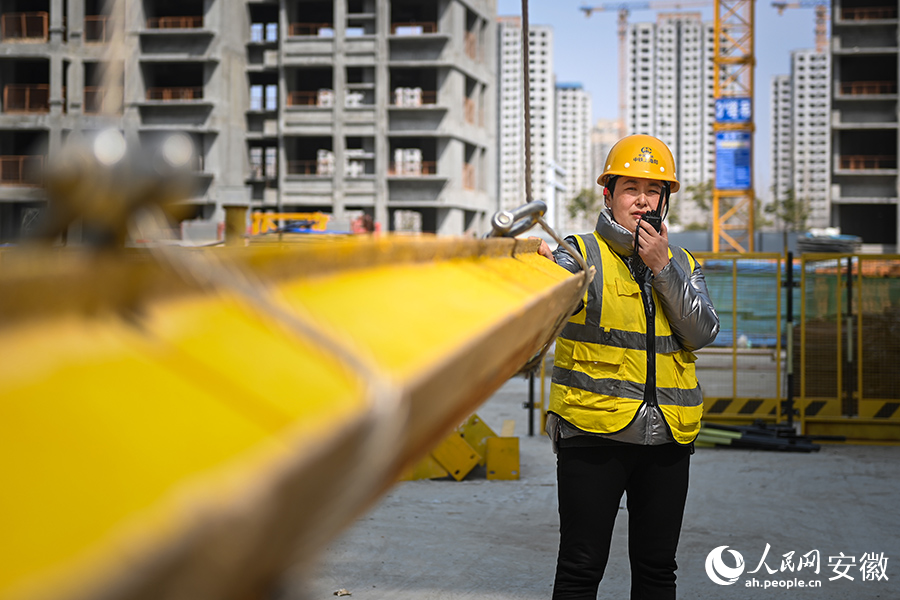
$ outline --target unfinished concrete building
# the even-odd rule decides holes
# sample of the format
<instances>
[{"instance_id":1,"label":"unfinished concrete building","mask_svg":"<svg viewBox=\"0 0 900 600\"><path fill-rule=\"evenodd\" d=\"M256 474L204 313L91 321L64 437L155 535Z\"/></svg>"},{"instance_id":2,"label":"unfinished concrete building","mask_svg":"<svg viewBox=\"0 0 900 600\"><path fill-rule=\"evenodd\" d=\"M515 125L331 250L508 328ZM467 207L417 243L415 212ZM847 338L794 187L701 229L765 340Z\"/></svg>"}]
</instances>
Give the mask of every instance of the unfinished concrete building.
<instances>
[{"instance_id":1,"label":"unfinished concrete building","mask_svg":"<svg viewBox=\"0 0 900 600\"><path fill-rule=\"evenodd\" d=\"M896 251L900 226L898 164L897 160L900 137L898 126L898 7L896 0L838 0L832 3L832 129L831 222L844 233L861 237L864 243L878 245L887 251Z\"/></svg>"},{"instance_id":2,"label":"unfinished concrete building","mask_svg":"<svg viewBox=\"0 0 900 600\"><path fill-rule=\"evenodd\" d=\"M383 230L409 229L449 234L483 231L496 205L494 68L495 0L147 0L123 3L121 19L111 18L107 0L9 0L0 5L0 87L4 91L0 124L0 242L18 239L40 211L45 199L40 184L42 169L72 133L88 136L111 124L120 127L129 139L150 143L173 131L187 132L196 148L196 195L187 202L194 208L181 228L186 238L199 239L220 236L224 205L247 205L253 210L326 212L338 225L361 213L371 214ZM112 55L108 49L117 31L123 40ZM107 109L121 99L122 109L110 116Z\"/></svg>"}]
</instances>

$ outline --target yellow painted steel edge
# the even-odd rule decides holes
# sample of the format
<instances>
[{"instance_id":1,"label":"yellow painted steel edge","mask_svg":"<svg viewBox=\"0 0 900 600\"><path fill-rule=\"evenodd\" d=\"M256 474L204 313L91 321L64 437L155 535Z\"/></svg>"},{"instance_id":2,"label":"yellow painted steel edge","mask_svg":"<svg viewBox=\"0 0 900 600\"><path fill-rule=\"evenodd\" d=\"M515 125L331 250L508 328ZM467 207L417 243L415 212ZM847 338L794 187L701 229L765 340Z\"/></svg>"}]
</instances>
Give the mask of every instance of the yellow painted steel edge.
<instances>
[{"instance_id":1,"label":"yellow painted steel edge","mask_svg":"<svg viewBox=\"0 0 900 600\"><path fill-rule=\"evenodd\" d=\"M203 597L236 597L284 566L284 558L298 542L308 553L376 498L400 473L544 345L580 297L581 281L533 253L537 245L509 240L473 241L401 240L392 249L386 240L368 240L351 248L328 248L314 252L232 253L219 259L271 290L270 304L249 302L240 291L178 276L171 267L142 257L55 257L50 267L34 276L3 269L0 289L17 297L0 319L0 342L7 369L0 381L19 379L34 399L47 398L70 411L64 415L48 407L60 432L71 414L71 429L103 450L102 435L89 419L112 418L101 406L134 405L127 392L134 381L117 379L116 374L146 375L141 392L152 399L154 381L169 380L172 393L187 395L184 406L162 410L161 417L186 411L207 420L209 410L230 415L235 425L253 432L247 445L222 463L198 465L199 472L158 488L156 497L79 552L0 585L0 597L85 597L101 591L105 597L159 596L188 588ZM481 324L461 338L449 336L435 342L444 349L413 369L404 368L402 356L380 356L377 337L356 339L353 324L335 336L379 365L380 389L366 395L366 409L356 410L353 397L338 406L328 393L318 392L318 405L349 407L330 425L312 427L325 437L312 436L307 418L292 424L290 398L300 386L287 369L239 368L241 344L257 335L284 357L309 351L310 339L299 339L290 319L312 319L312 331L334 336L322 319L340 327L348 310L329 302L315 304L329 289L340 297L349 279L361 283L380 269L385 281L397 276L397 269L447 272L446 286L426 284L427 276L414 275L420 297L396 298L408 312L420 306L432 309L431 319L440 319L464 301ZM73 392L73 370L82 374L85 401L98 389L98 407L79 422L77 409L85 405L65 401ZM11 348L21 352L24 340L33 345L25 363L41 363L50 376L18 369ZM0 411L22 406L14 386L2 387ZM364 287L355 290L362 315L377 294ZM109 434L115 436L121 422L139 425L129 435L140 435L142 422L124 416L125 421L113 419ZM370 459L389 439L397 447L372 465ZM454 334L464 324L465 310L441 330ZM28 497L3 511L7 519L18 517ZM29 464L19 448L5 447L4 456ZM210 432L200 428L189 440L203 446ZM336 477L348 463L371 466ZM134 468L159 467L152 456ZM354 375L335 375L353 389ZM85 372L83 361L99 353L92 367ZM202 397L209 408L197 413L197 400ZM43 450L52 460L52 435ZM438 313L430 294L445 302ZM480 298L467 297L467 288L477 288ZM493 316L484 318L473 308L481 306ZM456 282L480 282L457 290ZM25 468L18 483L31 481ZM392 290L381 290L382 300L392 297ZM116 369L105 367L112 355ZM250 351L247 361L261 358ZM424 241L421 254L413 246ZM75 302L59 301L68 294Z\"/></svg>"}]
</instances>

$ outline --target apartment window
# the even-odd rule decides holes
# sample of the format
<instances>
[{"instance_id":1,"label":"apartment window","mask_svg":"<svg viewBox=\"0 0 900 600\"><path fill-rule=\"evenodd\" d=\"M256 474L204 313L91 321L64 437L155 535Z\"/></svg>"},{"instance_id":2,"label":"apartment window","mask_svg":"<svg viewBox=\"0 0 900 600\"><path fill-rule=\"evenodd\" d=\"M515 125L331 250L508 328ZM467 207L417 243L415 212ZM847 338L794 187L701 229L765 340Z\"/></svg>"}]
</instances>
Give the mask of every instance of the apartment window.
<instances>
[{"instance_id":1,"label":"apartment window","mask_svg":"<svg viewBox=\"0 0 900 600\"><path fill-rule=\"evenodd\" d=\"M276 42L278 38L278 23L251 23L251 42Z\"/></svg>"},{"instance_id":2,"label":"apartment window","mask_svg":"<svg viewBox=\"0 0 900 600\"><path fill-rule=\"evenodd\" d=\"M305 2L287 2L288 36L317 37L325 37L330 38L334 36L334 8L333 1L315 1Z\"/></svg>"}]
</instances>

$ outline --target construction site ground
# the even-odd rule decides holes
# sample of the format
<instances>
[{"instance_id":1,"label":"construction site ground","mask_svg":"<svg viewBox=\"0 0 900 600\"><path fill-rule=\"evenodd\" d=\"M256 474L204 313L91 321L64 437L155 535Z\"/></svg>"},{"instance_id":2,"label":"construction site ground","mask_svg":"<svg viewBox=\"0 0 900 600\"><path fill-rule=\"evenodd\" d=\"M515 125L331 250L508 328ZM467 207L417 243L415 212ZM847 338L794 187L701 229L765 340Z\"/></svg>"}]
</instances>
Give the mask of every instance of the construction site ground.
<instances>
[{"instance_id":1,"label":"construction site ground","mask_svg":"<svg viewBox=\"0 0 900 600\"><path fill-rule=\"evenodd\" d=\"M722 448L698 449L692 459L690 488L678 554L678 598L701 600L807 598L811 600L900 599L900 446L829 444L812 454ZM497 432L505 419L515 419L520 445L521 479L517 481L488 481L478 469L462 481L433 480L400 482L374 507L323 550L317 563L290 574L279 596L284 600L323 600L348 591L353 599L428 600L546 599L550 598L558 544L555 459L546 436L527 436L527 380L520 377L509 381L476 412ZM629 598L630 573L627 552L627 513L623 499L613 538L610 560L597 598ZM710 579L705 566L709 553L722 545L740 553L746 565L736 583L721 586ZM818 561L818 574L812 564L797 568L803 554ZM726 566L736 567L737 560L726 550L723 559Z\"/></svg>"}]
</instances>

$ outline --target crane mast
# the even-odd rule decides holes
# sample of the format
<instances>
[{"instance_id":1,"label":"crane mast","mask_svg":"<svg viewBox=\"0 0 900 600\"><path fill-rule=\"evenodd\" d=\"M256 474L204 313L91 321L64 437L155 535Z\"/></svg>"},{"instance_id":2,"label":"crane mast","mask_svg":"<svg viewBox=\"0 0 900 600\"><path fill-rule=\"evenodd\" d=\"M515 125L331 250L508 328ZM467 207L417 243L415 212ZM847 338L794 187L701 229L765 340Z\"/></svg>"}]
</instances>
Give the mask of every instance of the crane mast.
<instances>
[{"instance_id":1,"label":"crane mast","mask_svg":"<svg viewBox=\"0 0 900 600\"><path fill-rule=\"evenodd\" d=\"M712 247L715 252L725 251L752 252L754 244L754 206L753 171L752 156L754 125L752 113L753 94L754 44L754 0L712 0L715 15L714 98L717 104L717 118L713 126L716 150L716 171L712 194ZM593 12L618 11L619 61L618 65L619 103L618 128L621 137L626 133L626 51L627 21L631 10L679 9L711 5L709 0L688 0L683 2L660 1L656 2L608 3L580 8L588 18ZM742 117L737 119L718 118L718 105L722 101L740 103ZM817 2L823 0L799 0Z\"/></svg>"},{"instance_id":2,"label":"crane mast","mask_svg":"<svg viewBox=\"0 0 900 600\"><path fill-rule=\"evenodd\" d=\"M807 8L811 7L815 9L815 37L816 51L820 53L826 51L828 44L828 32L827 27L828 15L830 4L830 0L801 0L797 2L772 2L772 6L777 9L779 15L783 14L784 10L788 8Z\"/></svg>"},{"instance_id":3,"label":"crane mast","mask_svg":"<svg viewBox=\"0 0 900 600\"><path fill-rule=\"evenodd\" d=\"M617 25L618 47L618 110L617 125L619 137L624 137L627 132L626 127L626 76L627 68L626 57L627 53L626 48L629 11L638 10L675 10L696 7L709 6L713 0L688 0L679 2L656 1L627 3L622 2L612 3L606 3L594 6L583 6L579 9L584 12L586 17L590 17L593 12L618 11Z\"/></svg>"},{"instance_id":4,"label":"crane mast","mask_svg":"<svg viewBox=\"0 0 900 600\"><path fill-rule=\"evenodd\" d=\"M715 180L713 185L712 252L733 251L741 253L754 251L754 215L755 195L753 183L753 136L755 128L752 108L754 93L754 0L714 0L714 97L717 104L717 117L713 126L716 150ZM747 107L746 114L734 119L720 117L718 107L721 102L745 103Z\"/></svg>"}]
</instances>

